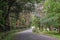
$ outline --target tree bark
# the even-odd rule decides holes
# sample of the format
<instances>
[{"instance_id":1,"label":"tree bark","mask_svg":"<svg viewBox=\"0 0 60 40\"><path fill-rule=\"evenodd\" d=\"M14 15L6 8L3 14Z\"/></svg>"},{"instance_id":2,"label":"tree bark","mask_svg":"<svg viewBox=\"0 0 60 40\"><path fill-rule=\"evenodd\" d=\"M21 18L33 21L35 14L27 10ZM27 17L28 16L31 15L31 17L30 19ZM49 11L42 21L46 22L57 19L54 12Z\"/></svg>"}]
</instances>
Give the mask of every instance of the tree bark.
<instances>
[{"instance_id":1,"label":"tree bark","mask_svg":"<svg viewBox=\"0 0 60 40\"><path fill-rule=\"evenodd\" d=\"M9 30L10 30L10 16L9 11L10 13L10 7L12 6L8 6L8 8L5 18L6 22L5 27L6 27L6 31Z\"/></svg>"},{"instance_id":2,"label":"tree bark","mask_svg":"<svg viewBox=\"0 0 60 40\"><path fill-rule=\"evenodd\" d=\"M40 31L43 31L43 27L44 28L42 24L40 27Z\"/></svg>"},{"instance_id":3,"label":"tree bark","mask_svg":"<svg viewBox=\"0 0 60 40\"><path fill-rule=\"evenodd\" d=\"M51 31L53 31L53 26L50 26L49 29Z\"/></svg>"},{"instance_id":4,"label":"tree bark","mask_svg":"<svg viewBox=\"0 0 60 40\"><path fill-rule=\"evenodd\" d=\"M60 27L59 25L58 31L60 34Z\"/></svg>"}]
</instances>

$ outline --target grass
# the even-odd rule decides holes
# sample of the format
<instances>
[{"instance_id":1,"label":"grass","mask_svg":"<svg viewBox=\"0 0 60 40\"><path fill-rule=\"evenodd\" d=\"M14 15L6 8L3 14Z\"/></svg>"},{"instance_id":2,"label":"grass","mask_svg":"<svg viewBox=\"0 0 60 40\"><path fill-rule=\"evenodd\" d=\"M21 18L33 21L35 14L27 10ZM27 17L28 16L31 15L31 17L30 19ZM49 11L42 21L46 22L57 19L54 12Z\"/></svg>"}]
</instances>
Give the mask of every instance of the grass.
<instances>
[{"instance_id":1,"label":"grass","mask_svg":"<svg viewBox=\"0 0 60 40\"><path fill-rule=\"evenodd\" d=\"M60 38L60 34L56 32L52 32L48 31L49 32L43 32L47 35L52 36L58 38Z\"/></svg>"},{"instance_id":2,"label":"grass","mask_svg":"<svg viewBox=\"0 0 60 40\"><path fill-rule=\"evenodd\" d=\"M53 37L60 39L60 34L58 32L54 31L53 32L49 31L37 31L36 33L36 31L33 33L45 35Z\"/></svg>"},{"instance_id":3,"label":"grass","mask_svg":"<svg viewBox=\"0 0 60 40\"><path fill-rule=\"evenodd\" d=\"M15 29L17 30L12 30L8 32L4 33L6 32L0 33L0 40L12 40L12 39L17 31L18 32L25 30L26 29Z\"/></svg>"},{"instance_id":4,"label":"grass","mask_svg":"<svg viewBox=\"0 0 60 40\"><path fill-rule=\"evenodd\" d=\"M2 39L3 32L0 32L0 40Z\"/></svg>"},{"instance_id":5,"label":"grass","mask_svg":"<svg viewBox=\"0 0 60 40\"><path fill-rule=\"evenodd\" d=\"M5 40L12 40L12 39L14 36L16 32L21 31L20 29L18 30L14 30L10 31L8 35L3 39Z\"/></svg>"}]
</instances>

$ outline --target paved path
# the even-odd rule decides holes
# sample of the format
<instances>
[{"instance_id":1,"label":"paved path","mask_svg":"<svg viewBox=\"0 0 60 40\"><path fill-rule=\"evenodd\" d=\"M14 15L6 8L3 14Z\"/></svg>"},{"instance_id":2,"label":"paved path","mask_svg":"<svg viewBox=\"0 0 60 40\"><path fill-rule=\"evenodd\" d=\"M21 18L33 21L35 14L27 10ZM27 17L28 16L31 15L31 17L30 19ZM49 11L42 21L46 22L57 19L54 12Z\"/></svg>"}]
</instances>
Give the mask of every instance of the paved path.
<instances>
[{"instance_id":1,"label":"paved path","mask_svg":"<svg viewBox=\"0 0 60 40\"><path fill-rule=\"evenodd\" d=\"M55 38L43 35L39 35L32 33L32 29L28 29L30 30L26 30L22 32L18 32L14 38L13 40L58 40L56 39Z\"/></svg>"}]
</instances>

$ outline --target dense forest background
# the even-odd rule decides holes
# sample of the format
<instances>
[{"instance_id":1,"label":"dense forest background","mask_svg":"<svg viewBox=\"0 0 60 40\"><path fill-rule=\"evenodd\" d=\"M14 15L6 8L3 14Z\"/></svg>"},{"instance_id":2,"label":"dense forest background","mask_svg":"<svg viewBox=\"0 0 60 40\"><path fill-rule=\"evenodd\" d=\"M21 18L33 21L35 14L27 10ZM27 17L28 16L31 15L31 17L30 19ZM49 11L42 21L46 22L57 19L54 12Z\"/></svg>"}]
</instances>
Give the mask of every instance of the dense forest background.
<instances>
[{"instance_id":1,"label":"dense forest background","mask_svg":"<svg viewBox=\"0 0 60 40\"><path fill-rule=\"evenodd\" d=\"M0 3L0 16L1 14L0 19L0 31L5 31L9 30L13 28L13 26L16 27L21 24L21 25L25 25L25 21L27 21L26 16L30 15L30 11L31 13L33 9L34 11L34 5L33 4L35 3L31 2L34 0L31 1L31 0L28 1L28 0L23 1L25 0L1 0ZM22 19L22 17L23 17L23 18ZM29 20L28 19L28 21L29 21Z\"/></svg>"}]
</instances>

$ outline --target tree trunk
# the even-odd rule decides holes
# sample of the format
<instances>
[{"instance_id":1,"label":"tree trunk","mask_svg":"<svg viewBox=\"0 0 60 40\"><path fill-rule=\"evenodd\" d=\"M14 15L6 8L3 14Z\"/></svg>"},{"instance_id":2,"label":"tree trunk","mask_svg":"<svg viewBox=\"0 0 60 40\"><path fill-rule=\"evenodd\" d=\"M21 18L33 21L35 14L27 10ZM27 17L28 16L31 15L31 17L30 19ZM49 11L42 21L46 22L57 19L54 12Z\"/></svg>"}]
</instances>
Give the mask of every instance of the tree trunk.
<instances>
[{"instance_id":1,"label":"tree trunk","mask_svg":"<svg viewBox=\"0 0 60 40\"><path fill-rule=\"evenodd\" d=\"M60 27L59 25L58 31L60 34Z\"/></svg>"},{"instance_id":2,"label":"tree trunk","mask_svg":"<svg viewBox=\"0 0 60 40\"><path fill-rule=\"evenodd\" d=\"M8 8L5 18L6 22L5 27L6 27L6 31L10 30L10 17L9 13L10 9L11 6L8 6Z\"/></svg>"},{"instance_id":3,"label":"tree trunk","mask_svg":"<svg viewBox=\"0 0 60 40\"><path fill-rule=\"evenodd\" d=\"M53 26L50 26L49 29L51 31L53 31Z\"/></svg>"},{"instance_id":4,"label":"tree trunk","mask_svg":"<svg viewBox=\"0 0 60 40\"><path fill-rule=\"evenodd\" d=\"M42 24L40 27L40 31L43 31L43 27L44 28Z\"/></svg>"}]
</instances>

